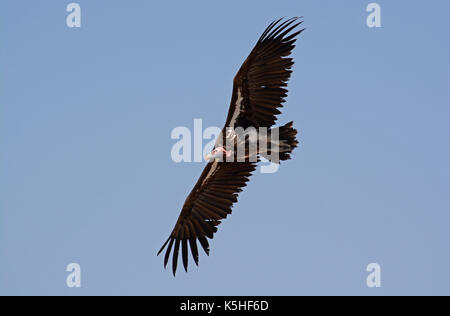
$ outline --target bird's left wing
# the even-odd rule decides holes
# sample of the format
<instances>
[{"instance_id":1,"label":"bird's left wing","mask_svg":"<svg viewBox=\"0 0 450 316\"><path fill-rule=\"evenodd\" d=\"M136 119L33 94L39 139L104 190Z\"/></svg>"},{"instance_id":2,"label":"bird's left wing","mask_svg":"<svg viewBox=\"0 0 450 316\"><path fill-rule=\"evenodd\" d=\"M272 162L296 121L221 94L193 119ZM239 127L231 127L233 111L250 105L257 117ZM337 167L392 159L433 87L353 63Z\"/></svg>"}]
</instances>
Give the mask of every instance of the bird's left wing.
<instances>
[{"instance_id":1,"label":"bird's left wing","mask_svg":"<svg viewBox=\"0 0 450 316\"><path fill-rule=\"evenodd\" d=\"M298 18L292 18L284 21L282 19L272 22L263 33L255 46L240 68L233 81L233 92L229 110L225 126L234 128L239 126L246 128L250 126L257 127L270 127L275 123L277 115L281 113L279 109L283 104L287 95L287 82L292 71L291 68L294 63L290 55L295 46L296 36L301 33L304 29L295 30L303 21L298 22Z\"/></svg>"},{"instance_id":2,"label":"bird's left wing","mask_svg":"<svg viewBox=\"0 0 450 316\"><path fill-rule=\"evenodd\" d=\"M197 239L207 255L209 255L209 244L207 238L212 239L217 230L217 227L228 214L231 214L233 203L237 202L238 193L242 190L252 173L256 169L256 164L251 162L235 162L231 163L214 161L207 164L197 183L187 198L185 202L180 215L170 236L159 251L158 256L167 245L164 261L164 267L168 263L170 255L173 249L172 263L173 273L175 275L177 267L179 250L181 244L183 266L187 272L188 265L188 248L190 248L194 261L198 265L198 257Z\"/></svg>"}]
</instances>

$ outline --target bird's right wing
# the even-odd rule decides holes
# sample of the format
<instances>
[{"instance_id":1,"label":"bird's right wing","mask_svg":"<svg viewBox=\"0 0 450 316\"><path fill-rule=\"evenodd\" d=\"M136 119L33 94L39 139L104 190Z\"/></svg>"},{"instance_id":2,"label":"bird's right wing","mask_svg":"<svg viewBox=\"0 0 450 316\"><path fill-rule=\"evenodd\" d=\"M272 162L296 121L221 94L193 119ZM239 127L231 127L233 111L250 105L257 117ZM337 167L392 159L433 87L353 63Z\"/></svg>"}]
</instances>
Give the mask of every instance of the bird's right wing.
<instances>
[{"instance_id":1,"label":"bird's right wing","mask_svg":"<svg viewBox=\"0 0 450 316\"><path fill-rule=\"evenodd\" d=\"M159 251L158 256L168 244L163 264L166 268L170 254L173 248L172 267L174 276L177 268L179 250L181 245L183 265L186 271L188 267L188 243L195 263L198 265L198 257L197 239L207 255L209 255L209 245L207 238L212 239L214 234L217 230L216 226L220 224L222 219L226 218L228 214L231 214L233 203L237 202L238 193L241 192L252 173L256 169L256 164L251 162L221 162L215 161L207 164L197 183L187 198L174 228L168 239Z\"/></svg>"}]
</instances>

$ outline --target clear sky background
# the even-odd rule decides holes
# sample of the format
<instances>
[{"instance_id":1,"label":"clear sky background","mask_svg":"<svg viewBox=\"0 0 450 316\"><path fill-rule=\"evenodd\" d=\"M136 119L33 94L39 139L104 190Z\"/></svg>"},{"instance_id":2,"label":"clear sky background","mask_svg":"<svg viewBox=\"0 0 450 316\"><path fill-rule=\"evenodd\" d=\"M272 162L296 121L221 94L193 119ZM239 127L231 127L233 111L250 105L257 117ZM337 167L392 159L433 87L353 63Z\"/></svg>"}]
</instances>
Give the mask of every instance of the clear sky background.
<instances>
[{"instance_id":1,"label":"clear sky background","mask_svg":"<svg viewBox=\"0 0 450 316\"><path fill-rule=\"evenodd\" d=\"M66 7L71 1L9 1L0 3L0 294L119 295L275 295L336 294L381 295L450 294L450 147L450 58L448 1L378 1L382 9L382 28L367 28L367 1L95 1L79 0L82 10L82 26L78 30L66 27ZM233 214L224 221L211 244L211 257L201 254L199 267L192 267L187 274L180 269L175 279L155 254L169 235L185 199L204 167L204 163L174 163L170 157L172 129L178 126L193 128L193 118L202 118L204 126L223 126L231 96L232 78L269 22L279 17L304 15L306 31L301 35L293 55L296 63L289 85L290 94L279 123L293 120L300 132L301 144L291 159L274 174L255 174L233 209ZM66 266L74 261L82 267L82 288L76 289L66 287ZM368 288L366 266L373 262L382 265L382 288Z\"/></svg>"}]
</instances>

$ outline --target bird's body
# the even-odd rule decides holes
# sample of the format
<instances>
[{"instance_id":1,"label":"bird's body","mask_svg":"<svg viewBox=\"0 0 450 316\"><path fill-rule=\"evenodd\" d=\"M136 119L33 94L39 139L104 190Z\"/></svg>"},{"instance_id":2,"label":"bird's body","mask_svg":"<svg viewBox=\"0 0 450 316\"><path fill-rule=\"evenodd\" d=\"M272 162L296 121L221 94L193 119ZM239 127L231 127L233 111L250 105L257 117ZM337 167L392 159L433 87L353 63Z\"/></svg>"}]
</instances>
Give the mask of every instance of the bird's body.
<instances>
[{"instance_id":1,"label":"bird's body","mask_svg":"<svg viewBox=\"0 0 450 316\"><path fill-rule=\"evenodd\" d=\"M298 144L292 122L280 127L273 127L287 92L285 88L289 79L293 62L289 56L294 46L296 38L303 30L294 31L302 22L295 23L299 18L294 18L283 21L279 20L272 22L262 35L234 78L232 98L225 126L217 140L214 149L207 157L208 163L184 204L174 229L158 254L167 246L164 261L165 267L173 248L172 264L174 276L176 271L179 251L181 246L183 264L186 271L188 266L188 251L190 247L195 264L198 264L197 240L208 255L209 245L207 238L212 239L218 225L230 214L233 203L237 202L237 195L247 183L261 156L276 163L289 159L292 151Z\"/></svg>"}]
</instances>

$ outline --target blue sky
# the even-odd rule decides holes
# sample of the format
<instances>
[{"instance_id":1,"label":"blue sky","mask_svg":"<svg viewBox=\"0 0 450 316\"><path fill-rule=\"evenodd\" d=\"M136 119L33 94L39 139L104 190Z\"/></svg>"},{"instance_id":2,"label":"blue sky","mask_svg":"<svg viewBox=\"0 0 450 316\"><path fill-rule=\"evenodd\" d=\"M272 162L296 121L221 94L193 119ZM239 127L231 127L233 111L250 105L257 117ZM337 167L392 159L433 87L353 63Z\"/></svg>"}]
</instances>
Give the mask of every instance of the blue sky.
<instances>
[{"instance_id":1,"label":"blue sky","mask_svg":"<svg viewBox=\"0 0 450 316\"><path fill-rule=\"evenodd\" d=\"M450 58L448 1L377 1L381 6L382 28L367 28L367 1L159 1L78 1L82 10L82 28L68 28L65 23L67 1L1 1L0 13L0 294L39 295L279 295L338 294L343 295L450 294L450 231L449 104ZM193 119L202 117L204 126L223 126L228 109L234 75L267 24L279 16L304 16L306 29L293 53L296 63L289 85L290 93L279 122L293 121L300 132L301 146L294 152L294 157L273 174L256 173L212 242L210 257L200 256L200 267L178 272L176 279L162 267L162 258L155 255L173 227L183 202L204 167L203 163L174 163L170 157L172 129L178 126L193 128ZM82 288L66 287L66 266L74 261L82 266ZM382 288L368 288L366 266L373 262L381 264Z\"/></svg>"}]
</instances>

